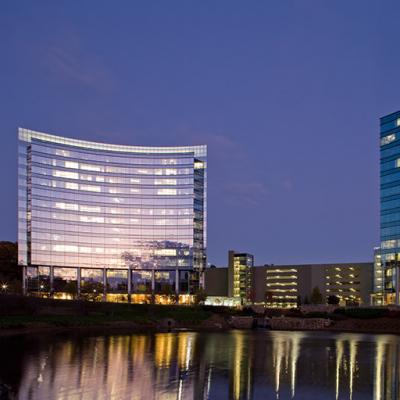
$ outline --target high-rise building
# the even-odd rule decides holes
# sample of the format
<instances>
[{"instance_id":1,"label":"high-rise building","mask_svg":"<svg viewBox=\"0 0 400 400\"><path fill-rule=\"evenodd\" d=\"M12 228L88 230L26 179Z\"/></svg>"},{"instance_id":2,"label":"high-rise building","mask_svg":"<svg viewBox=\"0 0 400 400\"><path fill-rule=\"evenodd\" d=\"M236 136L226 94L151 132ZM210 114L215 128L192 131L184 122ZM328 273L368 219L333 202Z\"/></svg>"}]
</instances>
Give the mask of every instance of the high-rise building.
<instances>
[{"instance_id":1,"label":"high-rise building","mask_svg":"<svg viewBox=\"0 0 400 400\"><path fill-rule=\"evenodd\" d=\"M19 128L18 165L18 264L23 267L24 291L47 293L57 297L67 297L75 291L79 294L89 291L98 292L106 299L131 299L135 302L155 301L160 303L174 301L187 302L198 288L206 262L206 217L207 211L206 146L168 147L143 147L98 143L56 136Z\"/></svg>"},{"instance_id":2,"label":"high-rise building","mask_svg":"<svg viewBox=\"0 0 400 400\"><path fill-rule=\"evenodd\" d=\"M374 293L379 303L379 293L382 293L383 302L387 304L400 304L399 287L399 271L398 258L400 250L400 111L385 116L380 119L380 241L380 259L379 261L375 255L374 287L377 288L383 284L383 291Z\"/></svg>"},{"instance_id":3,"label":"high-rise building","mask_svg":"<svg viewBox=\"0 0 400 400\"><path fill-rule=\"evenodd\" d=\"M228 254L228 297L239 298L243 304L248 303L252 301L252 272L254 264L254 259L253 255L246 253L237 253L231 249Z\"/></svg>"}]
</instances>

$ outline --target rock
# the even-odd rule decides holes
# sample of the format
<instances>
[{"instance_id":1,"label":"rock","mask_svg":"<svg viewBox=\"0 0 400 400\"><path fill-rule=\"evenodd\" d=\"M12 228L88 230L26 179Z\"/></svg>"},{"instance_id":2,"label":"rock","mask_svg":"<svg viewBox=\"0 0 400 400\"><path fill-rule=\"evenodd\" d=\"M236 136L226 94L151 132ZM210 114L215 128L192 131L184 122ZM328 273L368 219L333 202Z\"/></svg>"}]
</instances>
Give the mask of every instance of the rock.
<instances>
[{"instance_id":1,"label":"rock","mask_svg":"<svg viewBox=\"0 0 400 400\"><path fill-rule=\"evenodd\" d=\"M250 329L253 327L254 319L252 316L231 316L229 322L229 323L232 328L239 329Z\"/></svg>"},{"instance_id":2,"label":"rock","mask_svg":"<svg viewBox=\"0 0 400 400\"><path fill-rule=\"evenodd\" d=\"M300 318L272 317L271 322L271 329L276 330L320 330L325 328L330 325L330 320L323 318Z\"/></svg>"}]
</instances>

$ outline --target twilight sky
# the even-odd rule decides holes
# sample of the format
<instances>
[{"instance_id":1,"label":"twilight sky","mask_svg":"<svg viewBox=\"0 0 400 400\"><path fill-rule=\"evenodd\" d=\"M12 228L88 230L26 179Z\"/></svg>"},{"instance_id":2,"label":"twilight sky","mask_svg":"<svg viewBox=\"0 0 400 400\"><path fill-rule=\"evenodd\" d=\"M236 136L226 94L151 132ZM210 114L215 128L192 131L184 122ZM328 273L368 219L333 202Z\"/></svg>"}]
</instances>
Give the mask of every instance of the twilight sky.
<instances>
[{"instance_id":1,"label":"twilight sky","mask_svg":"<svg viewBox=\"0 0 400 400\"><path fill-rule=\"evenodd\" d=\"M0 6L0 169L2 185L0 215L0 240L16 240L17 126L88 140L135 145L170 145L207 144L209 153L208 185L208 256L210 264L225 265L229 248L254 253L257 264L362 261L372 260L372 252L379 239L378 160L378 125L380 116L400 109L399 1L307 1L174 1L25 1L3 0Z\"/></svg>"}]
</instances>

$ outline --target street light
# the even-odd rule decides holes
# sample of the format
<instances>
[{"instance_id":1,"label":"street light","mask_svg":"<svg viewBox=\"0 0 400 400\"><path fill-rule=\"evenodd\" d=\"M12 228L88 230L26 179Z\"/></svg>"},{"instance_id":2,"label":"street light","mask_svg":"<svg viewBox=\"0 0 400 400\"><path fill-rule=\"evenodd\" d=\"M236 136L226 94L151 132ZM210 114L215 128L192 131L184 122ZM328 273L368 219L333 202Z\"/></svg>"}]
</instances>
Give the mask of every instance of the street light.
<instances>
[{"instance_id":1,"label":"street light","mask_svg":"<svg viewBox=\"0 0 400 400\"><path fill-rule=\"evenodd\" d=\"M3 283L1 286L2 290L5 291L7 290L8 286L6 283Z\"/></svg>"}]
</instances>

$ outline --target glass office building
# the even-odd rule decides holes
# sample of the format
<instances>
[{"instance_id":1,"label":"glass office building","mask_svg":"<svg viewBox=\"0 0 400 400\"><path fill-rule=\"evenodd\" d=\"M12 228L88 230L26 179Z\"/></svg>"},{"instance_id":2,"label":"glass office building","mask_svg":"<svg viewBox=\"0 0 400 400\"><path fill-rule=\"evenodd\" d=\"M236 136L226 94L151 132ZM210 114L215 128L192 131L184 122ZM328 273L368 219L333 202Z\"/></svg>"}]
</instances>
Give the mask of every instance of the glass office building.
<instances>
[{"instance_id":1,"label":"glass office building","mask_svg":"<svg viewBox=\"0 0 400 400\"><path fill-rule=\"evenodd\" d=\"M187 302L200 286L202 272L206 264L206 219L207 211L206 146L168 147L146 147L117 145L91 142L56 136L19 128L18 166L18 260L24 271L24 291L33 293L50 294L55 297L69 297L87 292L99 293L103 298L137 302L155 301L162 303L174 301Z\"/></svg>"},{"instance_id":2,"label":"glass office building","mask_svg":"<svg viewBox=\"0 0 400 400\"><path fill-rule=\"evenodd\" d=\"M375 297L375 302L379 304L381 302L389 304L400 303L399 292L399 278L398 261L400 250L400 111L385 116L380 119L380 201L381 209L380 234L381 244L379 254L375 253L374 287L376 288Z\"/></svg>"}]
</instances>

